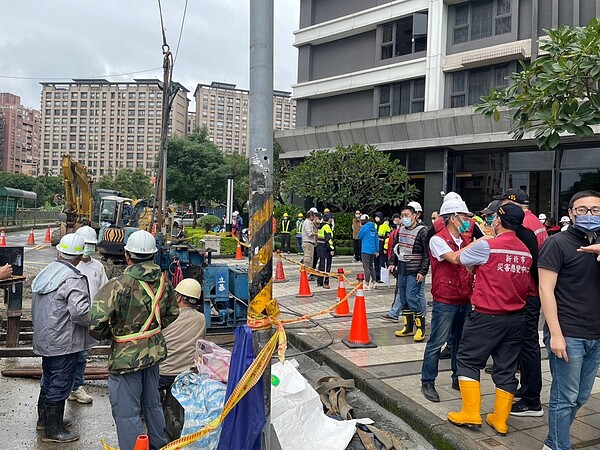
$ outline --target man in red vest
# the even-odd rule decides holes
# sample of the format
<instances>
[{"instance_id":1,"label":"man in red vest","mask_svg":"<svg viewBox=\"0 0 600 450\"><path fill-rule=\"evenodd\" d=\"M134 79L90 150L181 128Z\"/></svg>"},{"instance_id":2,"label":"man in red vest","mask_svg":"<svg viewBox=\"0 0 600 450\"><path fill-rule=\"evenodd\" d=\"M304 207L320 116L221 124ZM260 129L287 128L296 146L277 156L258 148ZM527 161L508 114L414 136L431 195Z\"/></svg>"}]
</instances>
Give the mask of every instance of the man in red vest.
<instances>
[{"instance_id":1,"label":"man in red vest","mask_svg":"<svg viewBox=\"0 0 600 450\"><path fill-rule=\"evenodd\" d=\"M511 415L527 417L541 417L544 413L542 408L540 395L542 386L541 365L541 355L540 351L538 327L541 306L538 288L537 254L549 236L545 227L529 209L529 197L522 189L510 189L504 194L494 198L501 201L503 205L510 202L515 204L522 208L524 213L523 227L531 231L535 236L534 245L535 249L532 253L534 260L530 277L527 295L527 301L523 311L524 321L524 327L523 340L518 362L520 369L520 387L515 396L521 398L512 406Z\"/></svg>"},{"instance_id":2,"label":"man in red vest","mask_svg":"<svg viewBox=\"0 0 600 450\"><path fill-rule=\"evenodd\" d=\"M470 298L472 293L473 277L464 266L458 264L456 257L458 250L465 247L471 242L463 239L459 230L469 226L468 208L463 200L451 199L443 203L440 209L441 218L445 226L429 239L429 248L432 273L432 283L433 309L431 319L431 333L424 354L421 378L422 385L421 390L425 398L433 402L439 402L440 398L435 388L435 380L438 374L439 351L449 335L454 343L451 350L452 387L458 390L459 383L457 377L456 355L461 337L467 311L470 307Z\"/></svg>"},{"instance_id":3,"label":"man in red vest","mask_svg":"<svg viewBox=\"0 0 600 450\"><path fill-rule=\"evenodd\" d=\"M525 306L532 261L532 256L526 245L516 236L517 229L522 227L525 212L516 205L510 203L500 207L492 224L496 238L481 238L458 252L457 259L463 266L476 266L476 280L471 302L474 308L468 315L457 355L457 372L462 400L462 411L448 413L448 420L455 425L482 426L481 412L480 371L485 367L488 357L492 356L494 361L492 376L496 389L494 412L487 415L486 421L499 435L505 435L508 430L507 423L518 382L515 376L523 332L523 318L522 311Z\"/></svg>"}]
</instances>

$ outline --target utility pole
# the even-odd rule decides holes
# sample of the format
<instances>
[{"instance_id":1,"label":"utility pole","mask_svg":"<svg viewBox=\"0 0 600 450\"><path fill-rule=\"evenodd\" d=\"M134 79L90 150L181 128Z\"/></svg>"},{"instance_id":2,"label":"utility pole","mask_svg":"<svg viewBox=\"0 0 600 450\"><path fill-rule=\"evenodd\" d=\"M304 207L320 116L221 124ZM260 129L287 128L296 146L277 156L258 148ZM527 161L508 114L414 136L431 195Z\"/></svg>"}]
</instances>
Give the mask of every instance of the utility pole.
<instances>
[{"instance_id":1,"label":"utility pole","mask_svg":"<svg viewBox=\"0 0 600 450\"><path fill-rule=\"evenodd\" d=\"M249 296L248 319L259 319L269 315L274 316L279 315L279 309L272 296L273 240L272 222L273 206L273 22L274 0L250 0L250 107L250 153L249 157L250 169L250 191L249 195L250 213L250 235L251 239L249 273ZM263 375L264 397L266 424L261 433L261 449L270 450L271 372L269 365ZM272 328L253 331L253 341L256 354L262 349L272 335Z\"/></svg>"}]
</instances>

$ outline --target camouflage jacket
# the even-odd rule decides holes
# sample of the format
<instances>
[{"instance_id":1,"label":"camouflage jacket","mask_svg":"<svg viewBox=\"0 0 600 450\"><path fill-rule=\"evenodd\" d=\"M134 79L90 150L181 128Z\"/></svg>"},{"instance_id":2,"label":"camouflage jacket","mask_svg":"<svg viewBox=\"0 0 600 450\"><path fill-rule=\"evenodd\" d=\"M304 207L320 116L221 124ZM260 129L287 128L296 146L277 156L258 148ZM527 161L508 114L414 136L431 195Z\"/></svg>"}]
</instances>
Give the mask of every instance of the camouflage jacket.
<instances>
[{"instance_id":1,"label":"camouflage jacket","mask_svg":"<svg viewBox=\"0 0 600 450\"><path fill-rule=\"evenodd\" d=\"M100 289L93 301L90 323L90 334L97 339L112 339L112 346L108 364L110 373L121 374L141 370L158 363L166 357L167 349L163 335L160 331L150 337L118 343L114 338L139 332L151 314L152 300L139 281L147 283L153 292L157 292L162 274L159 266L151 262L143 262L128 267L122 276L112 279ZM176 319L179 312L173 288L167 278L164 292L158 302L162 328L166 327ZM160 326L154 317L149 328L155 330Z\"/></svg>"}]
</instances>

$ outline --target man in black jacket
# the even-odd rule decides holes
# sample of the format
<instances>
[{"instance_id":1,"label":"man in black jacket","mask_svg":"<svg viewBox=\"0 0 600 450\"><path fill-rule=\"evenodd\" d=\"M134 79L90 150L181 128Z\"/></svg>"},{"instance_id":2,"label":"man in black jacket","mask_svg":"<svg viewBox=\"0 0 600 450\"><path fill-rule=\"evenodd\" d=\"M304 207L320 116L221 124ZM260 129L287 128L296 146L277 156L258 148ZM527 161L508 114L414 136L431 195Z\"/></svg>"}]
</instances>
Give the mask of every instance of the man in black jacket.
<instances>
[{"instance_id":1,"label":"man in black jacket","mask_svg":"<svg viewBox=\"0 0 600 450\"><path fill-rule=\"evenodd\" d=\"M422 341L425 337L425 322L423 306L419 300L419 292L427 274L429 265L429 256L427 240L428 228L418 223L415 209L410 206L406 206L401 213L402 226L394 238L392 255L388 263L388 267L390 271L396 270L397 274L398 293L392 306L386 317L393 320L397 319L402 310L404 325L402 330L396 331L395 335L400 337L414 335L414 341Z\"/></svg>"}]
</instances>

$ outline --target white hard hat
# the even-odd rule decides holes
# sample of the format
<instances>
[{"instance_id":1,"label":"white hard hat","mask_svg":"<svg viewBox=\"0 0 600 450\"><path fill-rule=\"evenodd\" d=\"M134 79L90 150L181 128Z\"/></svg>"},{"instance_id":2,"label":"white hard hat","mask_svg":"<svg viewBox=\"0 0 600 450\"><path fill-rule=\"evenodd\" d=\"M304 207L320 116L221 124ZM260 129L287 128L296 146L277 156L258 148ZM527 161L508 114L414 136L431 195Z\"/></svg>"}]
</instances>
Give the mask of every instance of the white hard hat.
<instances>
[{"instance_id":1,"label":"white hard hat","mask_svg":"<svg viewBox=\"0 0 600 450\"><path fill-rule=\"evenodd\" d=\"M130 235L124 248L128 252L141 255L149 255L153 254L157 252L156 243L154 236L150 233L144 230L138 230Z\"/></svg>"},{"instance_id":2,"label":"white hard hat","mask_svg":"<svg viewBox=\"0 0 600 450\"><path fill-rule=\"evenodd\" d=\"M421 204L415 201L410 201L407 206L409 206L413 208L416 212L423 212L423 208L422 208Z\"/></svg>"},{"instance_id":3,"label":"white hard hat","mask_svg":"<svg viewBox=\"0 0 600 450\"><path fill-rule=\"evenodd\" d=\"M456 199L452 199L447 201L444 201L440 208L440 215L453 214L460 213L469 214L468 209L464 201Z\"/></svg>"},{"instance_id":4,"label":"white hard hat","mask_svg":"<svg viewBox=\"0 0 600 450\"><path fill-rule=\"evenodd\" d=\"M311 207L309 210L310 212L317 213L318 211L316 207Z\"/></svg>"},{"instance_id":5,"label":"white hard hat","mask_svg":"<svg viewBox=\"0 0 600 450\"><path fill-rule=\"evenodd\" d=\"M361 214L360 220L369 220L369 216L367 214L363 214L362 216Z\"/></svg>"},{"instance_id":6,"label":"white hard hat","mask_svg":"<svg viewBox=\"0 0 600 450\"><path fill-rule=\"evenodd\" d=\"M84 226L77 229L75 233L83 238L86 244L97 244L97 236L96 232L92 227L88 226Z\"/></svg>"},{"instance_id":7,"label":"white hard hat","mask_svg":"<svg viewBox=\"0 0 600 450\"><path fill-rule=\"evenodd\" d=\"M239 214L239 212L237 211L235 211L231 214L234 216L238 216Z\"/></svg>"},{"instance_id":8,"label":"white hard hat","mask_svg":"<svg viewBox=\"0 0 600 450\"><path fill-rule=\"evenodd\" d=\"M110 214L110 211L107 209L103 209L102 214L106 215Z\"/></svg>"},{"instance_id":9,"label":"white hard hat","mask_svg":"<svg viewBox=\"0 0 600 450\"><path fill-rule=\"evenodd\" d=\"M69 233L62 238L57 246L57 250L64 255L75 256L83 255L84 250L85 242L83 237L74 233Z\"/></svg>"},{"instance_id":10,"label":"white hard hat","mask_svg":"<svg viewBox=\"0 0 600 450\"><path fill-rule=\"evenodd\" d=\"M176 292L186 297L193 299L199 300L201 295L201 290L202 288L200 283L196 280L192 278L186 278L181 281L175 288Z\"/></svg>"},{"instance_id":11,"label":"white hard hat","mask_svg":"<svg viewBox=\"0 0 600 450\"><path fill-rule=\"evenodd\" d=\"M570 218L567 216L563 216L560 220L561 223L566 222L570 223Z\"/></svg>"},{"instance_id":12,"label":"white hard hat","mask_svg":"<svg viewBox=\"0 0 600 450\"><path fill-rule=\"evenodd\" d=\"M444 195L443 202L445 202L451 200L461 200L462 202L462 198L458 193L451 191Z\"/></svg>"},{"instance_id":13,"label":"white hard hat","mask_svg":"<svg viewBox=\"0 0 600 450\"><path fill-rule=\"evenodd\" d=\"M547 218L547 217L544 213L540 213L538 217L538 218L541 222L541 220L546 220Z\"/></svg>"}]
</instances>

